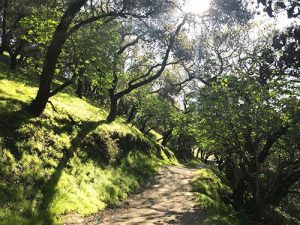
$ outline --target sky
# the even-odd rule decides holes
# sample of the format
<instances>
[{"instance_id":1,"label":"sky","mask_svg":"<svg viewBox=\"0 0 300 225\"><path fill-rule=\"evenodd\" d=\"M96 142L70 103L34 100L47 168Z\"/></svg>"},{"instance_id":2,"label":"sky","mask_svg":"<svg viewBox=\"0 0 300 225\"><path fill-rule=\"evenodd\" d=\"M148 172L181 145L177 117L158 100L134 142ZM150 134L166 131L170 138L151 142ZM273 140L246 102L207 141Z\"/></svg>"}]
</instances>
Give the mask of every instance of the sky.
<instances>
[{"instance_id":1,"label":"sky","mask_svg":"<svg viewBox=\"0 0 300 225\"><path fill-rule=\"evenodd\" d=\"M253 22L258 23L263 25L267 24L271 24L273 26L277 29L282 29L294 23L300 25L300 18L295 19L297 18L290 19L287 17L287 13L284 9L282 13L276 13L276 17L272 18L269 17L266 12L263 11L263 7L260 3L259 7L256 2L256 1L252 2L254 3L249 5L250 9L259 13L254 16ZM186 12L200 15L205 13L205 11L209 10L211 0L183 0L184 2L184 6L183 10Z\"/></svg>"}]
</instances>

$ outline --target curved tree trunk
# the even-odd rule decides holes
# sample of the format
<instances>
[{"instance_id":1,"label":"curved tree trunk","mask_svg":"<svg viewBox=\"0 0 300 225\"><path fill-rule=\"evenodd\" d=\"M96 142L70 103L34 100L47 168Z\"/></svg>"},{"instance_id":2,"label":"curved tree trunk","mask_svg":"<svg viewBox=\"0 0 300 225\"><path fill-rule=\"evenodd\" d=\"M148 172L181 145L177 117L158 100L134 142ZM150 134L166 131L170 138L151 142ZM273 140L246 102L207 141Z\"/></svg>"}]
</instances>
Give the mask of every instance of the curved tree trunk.
<instances>
[{"instance_id":1,"label":"curved tree trunk","mask_svg":"<svg viewBox=\"0 0 300 225\"><path fill-rule=\"evenodd\" d=\"M42 72L40 78L39 89L36 97L31 103L28 110L31 115L35 116L40 116L43 112L50 96L51 85L54 73L59 56L62 50L62 48L66 41L68 37L68 29L72 21L81 8L86 2L88 0L75 0L70 3L54 33L52 39L51 43L47 50L45 58Z\"/></svg>"}]
</instances>

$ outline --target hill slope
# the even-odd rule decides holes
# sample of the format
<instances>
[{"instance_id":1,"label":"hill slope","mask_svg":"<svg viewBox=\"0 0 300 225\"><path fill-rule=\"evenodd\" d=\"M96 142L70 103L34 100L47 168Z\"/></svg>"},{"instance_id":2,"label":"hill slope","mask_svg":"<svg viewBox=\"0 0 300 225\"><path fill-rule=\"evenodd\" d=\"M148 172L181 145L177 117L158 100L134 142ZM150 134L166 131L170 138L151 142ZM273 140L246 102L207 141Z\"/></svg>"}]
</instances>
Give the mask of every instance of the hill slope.
<instances>
[{"instance_id":1,"label":"hill slope","mask_svg":"<svg viewBox=\"0 0 300 225\"><path fill-rule=\"evenodd\" d=\"M49 103L43 116L39 118L31 118L22 110L30 100L34 97L37 90L37 76L30 75L20 70L16 72L9 71L5 65L1 63L0 68L0 195L0 225L51 224L59 222L59 215L74 212L84 215L92 214L122 199L126 198L128 194L136 190L143 181L157 170L161 165L178 162L170 150L164 150L153 140L145 136L136 128L120 119L110 125L103 122L107 112L87 101L73 96L71 88L50 99L53 107Z\"/></svg>"}]
</instances>

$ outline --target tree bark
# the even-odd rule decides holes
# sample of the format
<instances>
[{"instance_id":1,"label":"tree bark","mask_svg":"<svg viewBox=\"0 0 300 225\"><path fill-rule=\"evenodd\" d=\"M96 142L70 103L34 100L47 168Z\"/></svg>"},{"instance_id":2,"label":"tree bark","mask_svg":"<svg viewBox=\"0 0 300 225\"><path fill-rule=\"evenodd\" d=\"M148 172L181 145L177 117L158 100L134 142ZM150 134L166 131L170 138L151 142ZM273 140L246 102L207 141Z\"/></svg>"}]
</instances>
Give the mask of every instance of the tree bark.
<instances>
[{"instance_id":1,"label":"tree bark","mask_svg":"<svg viewBox=\"0 0 300 225\"><path fill-rule=\"evenodd\" d=\"M166 132L165 133L163 137L163 139L161 145L165 147L172 136L173 128L171 129Z\"/></svg>"},{"instance_id":2,"label":"tree bark","mask_svg":"<svg viewBox=\"0 0 300 225\"><path fill-rule=\"evenodd\" d=\"M144 133L148 122L149 118L145 118L147 119L143 119L142 123L141 121L141 126L140 130L143 134Z\"/></svg>"},{"instance_id":3,"label":"tree bark","mask_svg":"<svg viewBox=\"0 0 300 225\"><path fill-rule=\"evenodd\" d=\"M130 110L128 118L127 117L127 122L130 123L135 117L136 110L136 106L133 105Z\"/></svg>"},{"instance_id":4,"label":"tree bark","mask_svg":"<svg viewBox=\"0 0 300 225\"><path fill-rule=\"evenodd\" d=\"M116 118L117 114L118 109L117 111L118 105L118 97L117 99L114 95L110 95L110 109L109 114L106 120L109 123L113 122Z\"/></svg>"},{"instance_id":5,"label":"tree bark","mask_svg":"<svg viewBox=\"0 0 300 225\"><path fill-rule=\"evenodd\" d=\"M49 94L49 97L51 97L55 95L63 90L67 87L71 85L73 82L74 81L71 80L67 81L54 90Z\"/></svg>"},{"instance_id":6,"label":"tree bark","mask_svg":"<svg viewBox=\"0 0 300 225\"><path fill-rule=\"evenodd\" d=\"M239 210L243 208L244 206L244 196L246 189L245 183L242 177L239 182L237 184L232 194L233 203L233 207L237 210Z\"/></svg>"},{"instance_id":7,"label":"tree bark","mask_svg":"<svg viewBox=\"0 0 300 225\"><path fill-rule=\"evenodd\" d=\"M198 146L196 156L196 158L200 159L199 158L199 157L201 146Z\"/></svg>"},{"instance_id":8,"label":"tree bark","mask_svg":"<svg viewBox=\"0 0 300 225\"><path fill-rule=\"evenodd\" d=\"M2 53L6 50L7 46L7 39L6 26L7 10L8 4L8 0L4 0L3 3L2 21L2 28L1 43L0 54L4 54Z\"/></svg>"},{"instance_id":9,"label":"tree bark","mask_svg":"<svg viewBox=\"0 0 300 225\"><path fill-rule=\"evenodd\" d=\"M13 55L10 55L10 68L11 70L15 70L17 66L17 56L15 54L11 54Z\"/></svg>"},{"instance_id":10,"label":"tree bark","mask_svg":"<svg viewBox=\"0 0 300 225\"><path fill-rule=\"evenodd\" d=\"M258 150L255 146L254 152L255 150L255 173L254 177L255 181L255 194L254 192L255 198L255 203L256 213L255 211L257 221L259 221L262 217L263 212L264 208L264 205L262 201L260 190L260 178L259 180L260 167L259 158L258 160L259 154Z\"/></svg>"},{"instance_id":11,"label":"tree bark","mask_svg":"<svg viewBox=\"0 0 300 225\"><path fill-rule=\"evenodd\" d=\"M83 95L83 83L81 79L78 79L77 84L77 88L76 93L78 97L82 99Z\"/></svg>"},{"instance_id":12,"label":"tree bark","mask_svg":"<svg viewBox=\"0 0 300 225\"><path fill-rule=\"evenodd\" d=\"M31 103L28 110L31 115L35 116L40 116L43 112L50 96L51 85L54 73L59 56L62 50L62 48L66 41L68 37L68 29L72 21L81 8L86 2L88 0L75 0L70 3L68 7L54 33L52 39L51 43L47 50L45 58L42 72L40 78L39 89L36 97Z\"/></svg>"}]
</instances>

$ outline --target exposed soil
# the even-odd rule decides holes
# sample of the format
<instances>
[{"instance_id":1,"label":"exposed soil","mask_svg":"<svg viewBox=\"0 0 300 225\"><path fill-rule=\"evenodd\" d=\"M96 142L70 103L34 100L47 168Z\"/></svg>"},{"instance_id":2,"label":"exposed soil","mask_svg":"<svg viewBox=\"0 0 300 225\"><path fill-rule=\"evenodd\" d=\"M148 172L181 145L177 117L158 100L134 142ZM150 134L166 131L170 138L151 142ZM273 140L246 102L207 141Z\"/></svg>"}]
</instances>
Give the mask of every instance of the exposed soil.
<instances>
[{"instance_id":1,"label":"exposed soil","mask_svg":"<svg viewBox=\"0 0 300 225\"><path fill-rule=\"evenodd\" d=\"M196 174L197 169L186 168L175 166L169 166L161 169L159 173L151 179L140 194L133 195L127 200L112 208L88 218L83 219L75 215L68 215L65 219L65 224L68 225L122 225L140 225L138 224L149 225L177 224L184 225L196 225L205 224L206 214L205 212L197 210L195 206L196 202L195 194L192 192L191 183L193 178Z\"/></svg>"}]
</instances>

